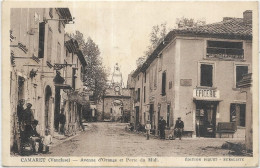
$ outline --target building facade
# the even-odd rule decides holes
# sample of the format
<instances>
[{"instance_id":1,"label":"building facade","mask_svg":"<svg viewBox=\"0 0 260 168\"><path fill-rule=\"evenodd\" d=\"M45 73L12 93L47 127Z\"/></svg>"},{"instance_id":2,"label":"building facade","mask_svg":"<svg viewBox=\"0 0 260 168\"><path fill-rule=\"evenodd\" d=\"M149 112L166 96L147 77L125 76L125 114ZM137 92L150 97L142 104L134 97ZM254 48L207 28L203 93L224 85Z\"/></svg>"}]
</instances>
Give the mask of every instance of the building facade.
<instances>
[{"instance_id":1,"label":"building facade","mask_svg":"<svg viewBox=\"0 0 260 168\"><path fill-rule=\"evenodd\" d=\"M60 102L60 108L64 109L64 111L66 118L65 130L67 135L73 134L81 128L82 112L83 107L89 99L85 93L84 78L84 73L86 65L86 61L82 53L76 40L70 37L66 33L65 38L64 61L60 68L63 68L60 70L63 75L64 81L59 87L59 95L61 95ZM60 113L57 113L57 117L58 115ZM59 111L61 110L57 110L57 112ZM58 123L57 126L58 128Z\"/></svg>"},{"instance_id":2,"label":"building facade","mask_svg":"<svg viewBox=\"0 0 260 168\"><path fill-rule=\"evenodd\" d=\"M70 82L66 76L67 72L73 70L67 70L68 66L66 63L65 30L65 26L73 20L69 8L11 8L10 42L11 60L10 84L11 124L11 144L12 146L19 135L19 130L17 130L17 106L19 100L24 99L26 103L31 103L34 117L38 122L37 130L40 135L44 135L45 130L50 130L52 136L54 132L58 130L58 123L57 119L61 108L61 96L63 91L71 89L71 87L66 83ZM81 66L75 66L75 68L80 68L85 65L78 56L81 62ZM78 85L82 81L78 78ZM75 65L75 62L70 63ZM77 75L80 75L80 70ZM77 86L78 88L82 86Z\"/></svg>"},{"instance_id":3,"label":"building facade","mask_svg":"<svg viewBox=\"0 0 260 168\"><path fill-rule=\"evenodd\" d=\"M244 18L230 18L226 17L220 22L197 27L172 30L147 59L142 66L136 69L132 76L135 81L135 113L136 123L144 124L149 119L154 130L157 134L159 118L161 115L166 121L168 130L173 127L178 117L181 117L185 124L184 131L191 136L215 137L219 135L216 133L218 123L225 122L236 123L237 128L235 136L240 137L244 137L245 133L245 116L247 103L246 100L246 95L240 92L237 84L241 80L243 75L252 72L252 11L244 11Z\"/></svg>"}]
</instances>

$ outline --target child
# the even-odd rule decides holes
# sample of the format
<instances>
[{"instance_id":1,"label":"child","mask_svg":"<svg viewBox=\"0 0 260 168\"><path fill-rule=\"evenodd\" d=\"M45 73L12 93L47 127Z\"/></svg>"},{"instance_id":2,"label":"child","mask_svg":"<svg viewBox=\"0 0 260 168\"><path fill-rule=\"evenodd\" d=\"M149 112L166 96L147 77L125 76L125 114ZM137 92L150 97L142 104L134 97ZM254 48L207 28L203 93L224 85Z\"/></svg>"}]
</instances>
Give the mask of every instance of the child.
<instances>
[{"instance_id":1,"label":"child","mask_svg":"<svg viewBox=\"0 0 260 168\"><path fill-rule=\"evenodd\" d=\"M49 151L49 147L52 142L52 137L49 132L49 130L46 130L45 133L45 135L43 139L43 153L48 153Z\"/></svg>"},{"instance_id":2,"label":"child","mask_svg":"<svg viewBox=\"0 0 260 168\"><path fill-rule=\"evenodd\" d=\"M147 120L147 124L145 126L146 131L147 135L147 140L149 140L150 131L151 129L151 125L149 120Z\"/></svg>"}]
</instances>

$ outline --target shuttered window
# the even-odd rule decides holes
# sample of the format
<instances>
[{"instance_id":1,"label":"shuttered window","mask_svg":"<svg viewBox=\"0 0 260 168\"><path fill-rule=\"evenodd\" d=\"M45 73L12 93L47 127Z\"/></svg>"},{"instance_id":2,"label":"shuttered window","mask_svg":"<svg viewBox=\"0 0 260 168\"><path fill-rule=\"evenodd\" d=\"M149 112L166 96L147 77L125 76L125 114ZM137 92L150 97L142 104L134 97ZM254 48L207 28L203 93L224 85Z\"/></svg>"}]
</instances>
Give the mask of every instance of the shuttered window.
<instances>
[{"instance_id":1,"label":"shuttered window","mask_svg":"<svg viewBox=\"0 0 260 168\"><path fill-rule=\"evenodd\" d=\"M59 42L58 41L57 48L57 63L61 63L61 46Z\"/></svg>"},{"instance_id":2,"label":"shuttered window","mask_svg":"<svg viewBox=\"0 0 260 168\"><path fill-rule=\"evenodd\" d=\"M72 79L72 87L75 91L76 83L76 75L75 77L76 73L76 69L74 67L72 70L72 76L73 74Z\"/></svg>"},{"instance_id":3,"label":"shuttered window","mask_svg":"<svg viewBox=\"0 0 260 168\"><path fill-rule=\"evenodd\" d=\"M154 69L154 90L158 89L157 88L157 64Z\"/></svg>"},{"instance_id":4,"label":"shuttered window","mask_svg":"<svg viewBox=\"0 0 260 168\"><path fill-rule=\"evenodd\" d=\"M144 85L144 97L143 95L144 99L144 104L146 101L146 87Z\"/></svg>"},{"instance_id":5,"label":"shuttered window","mask_svg":"<svg viewBox=\"0 0 260 168\"><path fill-rule=\"evenodd\" d=\"M201 79L200 84L201 86L205 86L212 87L213 83L213 66L211 65L205 64L201 64Z\"/></svg>"},{"instance_id":6,"label":"shuttered window","mask_svg":"<svg viewBox=\"0 0 260 168\"><path fill-rule=\"evenodd\" d=\"M138 95L137 100L139 103L140 99L140 88L138 88L138 93L137 97Z\"/></svg>"},{"instance_id":7,"label":"shuttered window","mask_svg":"<svg viewBox=\"0 0 260 168\"><path fill-rule=\"evenodd\" d=\"M238 87L238 83L242 80L243 76L244 75L248 73L248 66L236 66L236 87Z\"/></svg>"},{"instance_id":8,"label":"shuttered window","mask_svg":"<svg viewBox=\"0 0 260 168\"><path fill-rule=\"evenodd\" d=\"M48 31L48 35L47 48L47 61L50 62L51 62L52 47L52 39L53 35L51 34L53 34L51 29L49 27Z\"/></svg>"},{"instance_id":9,"label":"shuttered window","mask_svg":"<svg viewBox=\"0 0 260 168\"><path fill-rule=\"evenodd\" d=\"M166 72L163 72L162 75L162 94L161 92L162 96L164 96L166 95Z\"/></svg>"},{"instance_id":10,"label":"shuttered window","mask_svg":"<svg viewBox=\"0 0 260 168\"><path fill-rule=\"evenodd\" d=\"M39 58L43 58L44 56L44 46L45 32L45 24L46 23L43 22L39 23L39 43L38 52L38 56Z\"/></svg>"}]
</instances>

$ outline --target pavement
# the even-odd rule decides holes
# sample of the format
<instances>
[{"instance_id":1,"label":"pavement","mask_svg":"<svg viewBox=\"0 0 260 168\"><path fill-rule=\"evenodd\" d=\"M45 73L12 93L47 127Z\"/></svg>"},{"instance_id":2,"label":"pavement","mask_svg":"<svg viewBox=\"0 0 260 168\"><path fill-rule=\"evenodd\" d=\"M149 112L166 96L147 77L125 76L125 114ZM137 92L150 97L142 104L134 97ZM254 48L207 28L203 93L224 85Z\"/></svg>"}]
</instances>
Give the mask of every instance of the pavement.
<instances>
[{"instance_id":1,"label":"pavement","mask_svg":"<svg viewBox=\"0 0 260 168\"><path fill-rule=\"evenodd\" d=\"M50 149L50 153L43 155L46 156L91 156L95 157L100 156L123 156L136 157L141 156L145 157L154 156L162 157L163 156L175 157L196 156L208 157L211 156L229 156L231 155L229 150L221 148L222 144L227 141L237 143L242 143L245 141L242 139L220 138L184 138L181 140L161 140L154 136L147 140L145 134L127 131L125 129L126 123L104 122L97 122L93 123L87 123L84 131L80 132L74 136L61 140L54 142Z\"/></svg>"}]
</instances>

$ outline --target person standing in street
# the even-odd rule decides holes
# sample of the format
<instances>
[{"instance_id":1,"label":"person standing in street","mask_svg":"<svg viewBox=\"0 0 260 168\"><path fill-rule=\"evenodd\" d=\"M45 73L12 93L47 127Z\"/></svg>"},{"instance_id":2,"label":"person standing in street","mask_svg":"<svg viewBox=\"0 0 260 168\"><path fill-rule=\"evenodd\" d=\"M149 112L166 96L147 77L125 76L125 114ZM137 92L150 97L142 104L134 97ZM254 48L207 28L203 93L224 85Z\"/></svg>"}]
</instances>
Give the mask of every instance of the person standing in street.
<instances>
[{"instance_id":1,"label":"person standing in street","mask_svg":"<svg viewBox=\"0 0 260 168\"><path fill-rule=\"evenodd\" d=\"M147 120L147 122L145 126L146 133L147 137L147 140L149 140L150 131L151 129L151 125L149 120Z\"/></svg>"},{"instance_id":2,"label":"person standing in street","mask_svg":"<svg viewBox=\"0 0 260 168\"><path fill-rule=\"evenodd\" d=\"M32 104L31 103L27 103L26 107L27 105L27 107L24 111L23 115L22 116L22 122L24 126L31 126L33 124L34 120L34 116L31 108L32 106Z\"/></svg>"},{"instance_id":3,"label":"person standing in street","mask_svg":"<svg viewBox=\"0 0 260 168\"><path fill-rule=\"evenodd\" d=\"M31 103L27 103L26 105L27 107L23 112L21 116L21 142L25 143L28 142L28 138L30 133L28 132L31 132L27 130L30 130L32 126L34 121L34 117L31 109L32 105Z\"/></svg>"},{"instance_id":4,"label":"person standing in street","mask_svg":"<svg viewBox=\"0 0 260 168\"><path fill-rule=\"evenodd\" d=\"M64 107L63 109L62 107L61 112L59 115L59 133L63 135L65 132L64 128L66 121L66 116L64 114Z\"/></svg>"},{"instance_id":5,"label":"person standing in street","mask_svg":"<svg viewBox=\"0 0 260 168\"><path fill-rule=\"evenodd\" d=\"M182 133L184 128L184 123L181 119L181 117L178 117L178 121L177 119L174 129L176 132L177 137L179 137L180 141L182 137Z\"/></svg>"},{"instance_id":6,"label":"person standing in street","mask_svg":"<svg viewBox=\"0 0 260 168\"><path fill-rule=\"evenodd\" d=\"M51 145L52 141L52 135L51 137L50 132L47 128L47 130L45 130L45 135L42 140L43 146L43 153L48 153L49 151L49 146Z\"/></svg>"},{"instance_id":7,"label":"person standing in street","mask_svg":"<svg viewBox=\"0 0 260 168\"><path fill-rule=\"evenodd\" d=\"M18 102L17 109L17 115L19 123L20 124L21 124L22 118L22 116L24 112L24 107L23 107L25 103L25 100L24 99L20 99Z\"/></svg>"},{"instance_id":8,"label":"person standing in street","mask_svg":"<svg viewBox=\"0 0 260 168\"><path fill-rule=\"evenodd\" d=\"M159 127L160 133L160 139L165 139L165 132L166 122L163 118L162 116L161 118Z\"/></svg>"}]
</instances>

